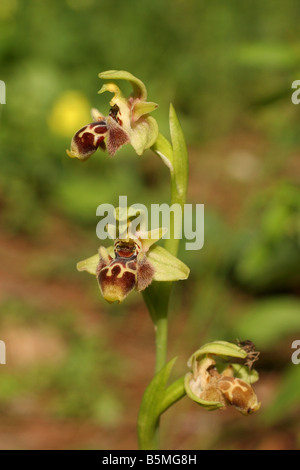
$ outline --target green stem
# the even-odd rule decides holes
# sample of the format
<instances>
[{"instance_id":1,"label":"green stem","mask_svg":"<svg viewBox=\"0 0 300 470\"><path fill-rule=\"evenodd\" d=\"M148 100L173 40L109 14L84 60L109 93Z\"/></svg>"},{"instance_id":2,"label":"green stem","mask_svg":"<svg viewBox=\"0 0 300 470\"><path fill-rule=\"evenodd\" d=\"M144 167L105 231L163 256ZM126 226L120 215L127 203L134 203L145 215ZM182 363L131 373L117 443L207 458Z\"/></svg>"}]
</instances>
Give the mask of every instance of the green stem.
<instances>
[{"instance_id":1,"label":"green stem","mask_svg":"<svg viewBox=\"0 0 300 470\"><path fill-rule=\"evenodd\" d=\"M175 357L164 366L154 377L148 386L144 394L141 405L138 421L138 430L139 448L142 450L155 450L159 449L159 423L161 414L169 408L173 404L185 395L184 384L184 378L179 379L167 388L167 384L171 373L177 358Z\"/></svg>"},{"instance_id":2,"label":"green stem","mask_svg":"<svg viewBox=\"0 0 300 470\"><path fill-rule=\"evenodd\" d=\"M168 328L168 311L165 314L158 318L155 325L156 345L156 354L155 373L159 372L166 362L167 352Z\"/></svg>"},{"instance_id":3,"label":"green stem","mask_svg":"<svg viewBox=\"0 0 300 470\"><path fill-rule=\"evenodd\" d=\"M171 144L160 134L152 150L160 156L170 169L171 185L171 205L175 204L179 204L183 213L184 205L186 200L188 177L188 155L183 133L174 109L171 104L169 117L171 140ZM156 376L163 371L167 357L168 319L169 302L172 284L170 283L157 285L153 284L145 291L143 295L155 327L156 343L156 357L155 370ZM148 396L152 391L153 381L149 386L145 393L140 411L139 440L141 446L145 445L155 449L159 449L159 428L160 414L185 395L182 378L166 389L162 405L157 404L160 412L156 413L158 408L154 407L151 412L147 404ZM174 213L171 211L170 230L170 236L165 243L165 247L172 255L177 256L180 241L178 236L181 231L182 219L179 226L175 226L175 220ZM147 419L147 415L152 414Z\"/></svg>"},{"instance_id":4,"label":"green stem","mask_svg":"<svg viewBox=\"0 0 300 470\"><path fill-rule=\"evenodd\" d=\"M156 311L154 325L155 323L156 345L156 365L155 370L156 374L165 365L167 357L168 324L168 317L169 303L172 287L171 282L158 287L159 292L157 297L159 302L158 307ZM171 212L170 229L170 238L166 240L165 247L170 253L176 256L178 252L179 244L180 240L175 238L174 234L176 230L174 226L174 214ZM171 205L177 202L177 197L176 184L174 172L170 172L171 180Z\"/></svg>"},{"instance_id":5,"label":"green stem","mask_svg":"<svg viewBox=\"0 0 300 470\"><path fill-rule=\"evenodd\" d=\"M152 318L154 324L155 332L156 357L155 368L155 374L161 370L166 363L167 353L168 325L168 317L169 301L172 284L170 283L155 283L149 287L146 291L143 292L144 299Z\"/></svg>"}]
</instances>

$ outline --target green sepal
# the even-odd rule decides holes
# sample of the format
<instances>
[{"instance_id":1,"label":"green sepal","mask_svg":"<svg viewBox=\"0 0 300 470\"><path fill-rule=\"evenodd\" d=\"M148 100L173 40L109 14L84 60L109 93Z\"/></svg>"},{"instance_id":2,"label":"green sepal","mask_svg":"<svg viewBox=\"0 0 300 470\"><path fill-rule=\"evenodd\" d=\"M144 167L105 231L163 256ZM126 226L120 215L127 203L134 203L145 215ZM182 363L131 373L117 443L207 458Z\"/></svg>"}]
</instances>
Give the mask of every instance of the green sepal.
<instances>
[{"instance_id":1,"label":"green sepal","mask_svg":"<svg viewBox=\"0 0 300 470\"><path fill-rule=\"evenodd\" d=\"M130 82L132 84L134 92L134 97L137 97L143 101L146 101L147 97L147 90L143 82L139 79L130 73L126 71L120 70L110 70L101 73L98 75L100 79L109 80L126 80Z\"/></svg>"},{"instance_id":2,"label":"green sepal","mask_svg":"<svg viewBox=\"0 0 300 470\"><path fill-rule=\"evenodd\" d=\"M213 341L215 342L208 343L203 346L198 350L189 358L188 362L188 366L192 367L194 360L200 360L202 356L210 355L214 355L220 357L225 360L232 358L237 358L244 359L247 357L247 353L241 348L238 345L224 341Z\"/></svg>"},{"instance_id":3,"label":"green sepal","mask_svg":"<svg viewBox=\"0 0 300 470\"><path fill-rule=\"evenodd\" d=\"M84 260L77 263L77 270L81 272L82 271L86 271L91 274L94 275L96 275L96 270L100 260L100 258L99 254L97 254L85 260Z\"/></svg>"},{"instance_id":4,"label":"green sepal","mask_svg":"<svg viewBox=\"0 0 300 470\"><path fill-rule=\"evenodd\" d=\"M149 116L132 125L132 130L130 136L130 142L133 147L138 155L142 155L144 151L152 146L156 140L159 132L158 125L156 121L153 117Z\"/></svg>"},{"instance_id":5,"label":"green sepal","mask_svg":"<svg viewBox=\"0 0 300 470\"><path fill-rule=\"evenodd\" d=\"M87 271L89 273L93 275L96 275L96 271L99 263L100 261L100 257L99 253L95 255L78 263L77 264L77 270L81 272L83 271ZM114 248L115 247L111 246L107 248L106 249L107 253L112 257L114 257Z\"/></svg>"},{"instance_id":6,"label":"green sepal","mask_svg":"<svg viewBox=\"0 0 300 470\"><path fill-rule=\"evenodd\" d=\"M188 278L190 270L185 264L162 247L157 246L148 251L147 258L154 268L155 271L153 280L158 281L173 281L184 280Z\"/></svg>"}]
</instances>

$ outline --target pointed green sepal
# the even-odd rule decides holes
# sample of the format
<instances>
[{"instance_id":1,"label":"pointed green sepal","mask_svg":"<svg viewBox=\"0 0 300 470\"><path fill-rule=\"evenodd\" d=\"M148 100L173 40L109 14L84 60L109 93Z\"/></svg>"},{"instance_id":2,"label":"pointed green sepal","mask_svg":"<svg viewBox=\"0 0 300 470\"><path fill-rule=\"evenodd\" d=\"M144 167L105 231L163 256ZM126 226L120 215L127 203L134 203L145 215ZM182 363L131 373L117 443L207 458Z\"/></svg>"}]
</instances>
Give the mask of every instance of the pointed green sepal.
<instances>
[{"instance_id":1,"label":"pointed green sepal","mask_svg":"<svg viewBox=\"0 0 300 470\"><path fill-rule=\"evenodd\" d=\"M99 252L99 253L82 261L78 263L77 264L77 270L81 272L83 271L87 271L89 273L93 275L96 275L97 268L99 264L100 260L101 251L102 249L106 252L105 256L108 255L112 257L114 257L114 250L113 246L107 247L109 248L100 247Z\"/></svg>"},{"instance_id":2,"label":"pointed green sepal","mask_svg":"<svg viewBox=\"0 0 300 470\"><path fill-rule=\"evenodd\" d=\"M244 359L247 357L247 353L241 348L238 345L224 341L213 341L215 342L208 343L203 346L193 354L190 358L188 362L188 366L192 367L194 361L199 360L207 355L215 355L222 358L222 359L227 360L230 358L237 358Z\"/></svg>"},{"instance_id":3,"label":"pointed green sepal","mask_svg":"<svg viewBox=\"0 0 300 470\"><path fill-rule=\"evenodd\" d=\"M158 281L173 281L184 280L188 278L190 270L182 261L175 257L162 247L156 246L150 250L147 258L154 268L155 271L153 280Z\"/></svg>"},{"instance_id":4,"label":"pointed green sepal","mask_svg":"<svg viewBox=\"0 0 300 470\"><path fill-rule=\"evenodd\" d=\"M100 258L99 254L97 254L93 256L78 263L77 264L77 270L81 272L83 271L87 271L89 273L93 275L96 275L96 270L100 260Z\"/></svg>"},{"instance_id":5,"label":"pointed green sepal","mask_svg":"<svg viewBox=\"0 0 300 470\"><path fill-rule=\"evenodd\" d=\"M144 151L152 146L157 139L159 131L157 121L153 117L149 116L141 120L132 124L132 129L130 135L130 142L133 147L138 155L142 155Z\"/></svg>"}]
</instances>

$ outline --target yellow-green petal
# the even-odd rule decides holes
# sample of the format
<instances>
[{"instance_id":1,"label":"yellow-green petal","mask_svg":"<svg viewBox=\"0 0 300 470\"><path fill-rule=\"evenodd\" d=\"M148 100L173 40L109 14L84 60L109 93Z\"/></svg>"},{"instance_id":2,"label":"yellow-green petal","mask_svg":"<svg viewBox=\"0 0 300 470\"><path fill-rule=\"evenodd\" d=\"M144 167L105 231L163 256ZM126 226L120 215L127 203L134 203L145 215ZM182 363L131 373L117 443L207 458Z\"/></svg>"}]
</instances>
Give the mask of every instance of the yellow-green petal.
<instances>
[{"instance_id":1,"label":"yellow-green petal","mask_svg":"<svg viewBox=\"0 0 300 470\"><path fill-rule=\"evenodd\" d=\"M150 113L156 109L157 109L158 106L159 105L153 102L146 102L140 101L136 103L133 108L133 121L137 121L142 116Z\"/></svg>"},{"instance_id":2,"label":"yellow-green petal","mask_svg":"<svg viewBox=\"0 0 300 470\"><path fill-rule=\"evenodd\" d=\"M153 280L158 281L173 281L184 280L188 278L190 270L182 261L175 257L162 247L157 246L149 250L147 257L149 261L153 266L155 271Z\"/></svg>"},{"instance_id":3,"label":"yellow-green petal","mask_svg":"<svg viewBox=\"0 0 300 470\"><path fill-rule=\"evenodd\" d=\"M96 275L96 270L100 260L100 258L99 254L97 254L93 256L78 263L77 266L77 270L80 271L86 271L91 274Z\"/></svg>"},{"instance_id":4,"label":"yellow-green petal","mask_svg":"<svg viewBox=\"0 0 300 470\"><path fill-rule=\"evenodd\" d=\"M150 231L146 232L142 232L142 231L136 233L137 238L141 240L144 254L145 253L147 253L149 249L153 244L157 242L167 233L168 229L166 228L157 228L159 229L154 229Z\"/></svg>"},{"instance_id":5,"label":"yellow-green petal","mask_svg":"<svg viewBox=\"0 0 300 470\"><path fill-rule=\"evenodd\" d=\"M100 252L95 255L77 263L77 270L81 272L83 271L87 271L89 273L96 276L96 272L100 259L101 250L104 249L109 256L113 257L114 255L114 246L107 247L109 248L100 247L99 251Z\"/></svg>"}]
</instances>

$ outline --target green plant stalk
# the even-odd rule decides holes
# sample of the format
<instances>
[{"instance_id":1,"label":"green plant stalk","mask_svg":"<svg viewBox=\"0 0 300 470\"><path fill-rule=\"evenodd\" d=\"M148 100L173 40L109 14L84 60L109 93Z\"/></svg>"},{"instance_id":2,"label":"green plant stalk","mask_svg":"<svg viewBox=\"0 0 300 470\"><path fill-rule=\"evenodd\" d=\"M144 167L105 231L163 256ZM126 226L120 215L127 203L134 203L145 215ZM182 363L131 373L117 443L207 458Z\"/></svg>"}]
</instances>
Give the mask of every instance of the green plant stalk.
<instances>
[{"instance_id":1,"label":"green plant stalk","mask_svg":"<svg viewBox=\"0 0 300 470\"><path fill-rule=\"evenodd\" d=\"M155 334L156 355L155 366L155 374L159 372L166 363L167 351L168 329L168 317L169 301L172 283L158 283L151 286L145 291L143 293L144 299L152 318L154 324Z\"/></svg>"},{"instance_id":2,"label":"green plant stalk","mask_svg":"<svg viewBox=\"0 0 300 470\"><path fill-rule=\"evenodd\" d=\"M164 366L153 378L145 391L141 405L138 421L138 428L139 448L142 450L157 450L159 447L159 422L161 414L169 408L173 404L185 395L184 382L184 378L179 379L167 388L167 383L177 358L175 357Z\"/></svg>"},{"instance_id":3,"label":"green plant stalk","mask_svg":"<svg viewBox=\"0 0 300 470\"><path fill-rule=\"evenodd\" d=\"M171 103L169 114L170 130L172 146L172 165L170 169L171 185L171 206L174 204L179 204L183 215L184 205L186 201L188 178L188 155L184 137L182 130L173 106ZM160 285L159 291L160 299L155 317L156 319L155 325L156 335L156 373L166 363L167 351L168 319L169 301L173 284L169 283L166 285ZM170 236L165 243L165 247L172 255L177 256L180 242L179 235L182 230L182 218L179 227L175 225L175 221L174 212L171 212L170 229Z\"/></svg>"},{"instance_id":4,"label":"green plant stalk","mask_svg":"<svg viewBox=\"0 0 300 470\"><path fill-rule=\"evenodd\" d=\"M160 148L159 143L153 150L154 152L164 156L163 160L168 162L171 179L171 205L175 204L179 204L183 213L184 205L186 201L188 177L188 156L184 136L173 106L171 104L169 116L171 140L171 145L162 135L159 140L163 144ZM156 352L155 373L158 374L166 364L167 354L168 328L168 319L169 303L172 287L172 283L157 284L150 286L144 293L144 299L152 318L155 327L156 347ZM177 256L180 241L179 235L182 229L182 219L179 227L175 225L175 220L174 213L171 211L170 230L170 238L166 240L165 247L172 255ZM159 430L160 414L164 411L160 411L152 422L156 423L149 432L146 432L148 444L145 445L140 435L139 440L141 448L147 448L147 445L154 449L158 449L159 443ZM168 388L168 396L164 405L166 410L174 403L185 395L185 392L182 380L174 383L174 388Z\"/></svg>"},{"instance_id":5,"label":"green plant stalk","mask_svg":"<svg viewBox=\"0 0 300 470\"><path fill-rule=\"evenodd\" d=\"M179 204L183 213L187 195L188 175L188 154L183 132L172 104L170 104L169 116L171 140L171 144L161 135L162 144L155 147L154 152L164 154L169 163L171 183L171 206L174 204ZM156 374L166 363L167 351L168 321L169 300L172 288L172 283L168 283L163 285L155 286L145 296L152 296L152 301L146 301L155 326L156 342L156 362L155 370ZM182 219L179 226L175 226L175 221L174 212L171 212L170 229L170 236L165 242L165 247L172 255L177 256L179 247L180 240L179 235L182 230ZM151 304L149 309L149 302Z\"/></svg>"}]
</instances>

